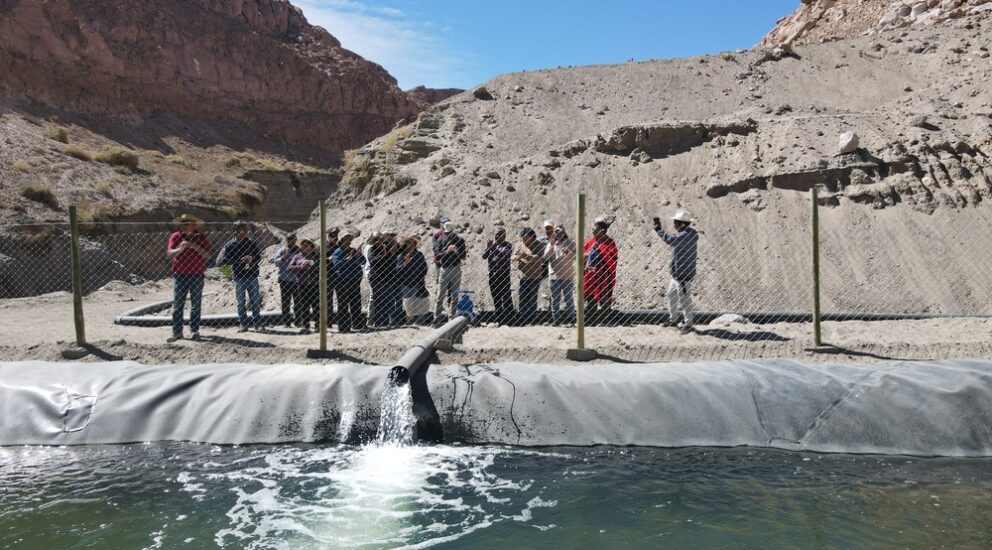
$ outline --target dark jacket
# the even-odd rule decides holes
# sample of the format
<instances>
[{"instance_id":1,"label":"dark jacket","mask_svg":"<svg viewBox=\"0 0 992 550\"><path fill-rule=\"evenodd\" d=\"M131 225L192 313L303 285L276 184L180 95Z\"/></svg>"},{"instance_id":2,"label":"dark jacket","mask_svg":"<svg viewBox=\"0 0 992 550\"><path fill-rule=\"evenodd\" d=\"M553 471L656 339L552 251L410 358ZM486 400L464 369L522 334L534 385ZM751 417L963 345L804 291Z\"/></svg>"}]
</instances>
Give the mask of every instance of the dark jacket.
<instances>
[{"instance_id":1,"label":"dark jacket","mask_svg":"<svg viewBox=\"0 0 992 550\"><path fill-rule=\"evenodd\" d=\"M426 287L425 281L428 271L428 266L424 254L419 251L414 251L411 261L408 264L405 260L405 254L401 252L396 259L396 273L397 279L403 287L416 289L417 293L417 297L427 297L428 293Z\"/></svg>"},{"instance_id":2,"label":"dark jacket","mask_svg":"<svg viewBox=\"0 0 992 550\"><path fill-rule=\"evenodd\" d=\"M244 238L241 242L236 239L232 239L225 244L220 254L218 261L218 265L230 265L232 269L232 277L235 279L245 279L255 277L259 275L259 264L261 260L261 250L257 242L249 237ZM240 259L245 256L249 256L253 259L247 263L240 262Z\"/></svg>"},{"instance_id":3,"label":"dark jacket","mask_svg":"<svg viewBox=\"0 0 992 550\"><path fill-rule=\"evenodd\" d=\"M382 244L378 244L371 249L370 248L368 261L370 266L369 275L369 280L370 284L376 284L383 283L395 280L396 268L396 247L388 246Z\"/></svg>"},{"instance_id":4,"label":"dark jacket","mask_svg":"<svg viewBox=\"0 0 992 550\"><path fill-rule=\"evenodd\" d=\"M443 233L433 241L433 250L436 264L442 268L459 266L466 257L466 245L464 240L458 235L454 233ZM447 252L447 248L453 244L457 250L456 252Z\"/></svg>"},{"instance_id":5,"label":"dark jacket","mask_svg":"<svg viewBox=\"0 0 992 550\"><path fill-rule=\"evenodd\" d=\"M657 229L656 232L663 241L673 247L670 263L670 274L676 281L685 282L693 280L696 274L697 247L698 233L691 227L687 227L676 233L669 233L662 229Z\"/></svg>"},{"instance_id":6,"label":"dark jacket","mask_svg":"<svg viewBox=\"0 0 992 550\"><path fill-rule=\"evenodd\" d=\"M489 272L499 274L509 274L511 269L512 251L512 244L504 239L503 243L490 245L483 254L482 258L488 260Z\"/></svg>"},{"instance_id":7,"label":"dark jacket","mask_svg":"<svg viewBox=\"0 0 992 550\"><path fill-rule=\"evenodd\" d=\"M334 267L337 281L343 283L351 283L360 282L364 275L363 268L366 262L365 258L359 251L352 248L342 248L338 247L331 256L331 261ZM354 250L354 255L349 261L347 258L347 254L349 250Z\"/></svg>"}]
</instances>

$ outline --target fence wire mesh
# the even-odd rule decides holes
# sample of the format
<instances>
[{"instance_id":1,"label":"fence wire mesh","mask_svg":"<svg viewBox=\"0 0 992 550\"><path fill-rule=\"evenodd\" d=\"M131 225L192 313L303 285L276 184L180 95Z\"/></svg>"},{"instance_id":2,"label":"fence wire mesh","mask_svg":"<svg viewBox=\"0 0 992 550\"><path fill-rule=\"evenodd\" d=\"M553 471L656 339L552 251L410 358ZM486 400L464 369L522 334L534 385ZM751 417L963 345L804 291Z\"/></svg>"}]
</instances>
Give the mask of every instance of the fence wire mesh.
<instances>
[{"instance_id":1,"label":"fence wire mesh","mask_svg":"<svg viewBox=\"0 0 992 550\"><path fill-rule=\"evenodd\" d=\"M663 325L680 324L681 333L715 337L724 342L809 340L812 320L811 234L782 234L758 244L722 237L733 228L699 226L696 274L687 284L672 284L668 266L673 250L646 221L640 234L591 236L591 230L576 240L573 220L559 226L506 229L494 225L490 231L462 235L439 228L418 228L413 236L374 233L354 236L342 228L328 239L328 327L337 332L436 324L453 315L468 315L475 325L497 332L506 327L548 327L540 330L562 330L561 348L574 342L577 285L584 288L587 334L615 329L618 341L647 346L658 335L680 333ZM118 317L119 323L187 331L202 325L256 329L281 325L297 332L312 332L318 327L320 237L313 231L288 244L284 234L260 225L248 230L240 242L232 224L208 224L197 229L205 240L201 272L188 257L170 257L166 250L177 229L159 224L86 225L80 244L84 294L115 286L136 289L136 309ZM826 321L891 322L954 318L986 321L992 311L992 277L986 265L992 254L992 239L927 230L917 239L895 239L884 246L863 240L854 232L833 228L821 234L821 310ZM68 225L5 226L0 242L0 300L72 291ZM175 323L175 299L163 298L162 287L181 287L176 271L203 277L199 324L188 295L184 295L182 325ZM828 325L825 340L867 331L866 325ZM951 265L931 266L927 251L941 249L957 260ZM157 303L142 297L141 288L158 287ZM578 274L576 252L584 252L583 277ZM182 290L198 292L201 287L185 282ZM670 220L663 219L663 229L674 235ZM688 324L679 307L692 311ZM977 328L989 340L986 323Z\"/></svg>"}]
</instances>

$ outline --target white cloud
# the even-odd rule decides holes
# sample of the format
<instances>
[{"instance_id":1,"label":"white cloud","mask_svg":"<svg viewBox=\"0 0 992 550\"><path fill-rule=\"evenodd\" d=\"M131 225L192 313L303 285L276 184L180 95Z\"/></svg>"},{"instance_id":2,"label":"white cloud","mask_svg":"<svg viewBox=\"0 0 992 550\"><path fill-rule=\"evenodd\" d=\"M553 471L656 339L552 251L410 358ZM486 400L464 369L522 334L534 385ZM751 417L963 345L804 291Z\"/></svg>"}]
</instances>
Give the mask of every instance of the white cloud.
<instances>
[{"instance_id":1,"label":"white cloud","mask_svg":"<svg viewBox=\"0 0 992 550\"><path fill-rule=\"evenodd\" d=\"M470 72L468 58L446 43L436 31L431 32L434 22L418 18L393 7L372 6L352 0L294 0L295 4L302 9L310 23L323 27L340 41L343 47L385 67L398 81L401 88L406 89L422 84L432 87L467 87L466 76Z\"/></svg>"}]
</instances>

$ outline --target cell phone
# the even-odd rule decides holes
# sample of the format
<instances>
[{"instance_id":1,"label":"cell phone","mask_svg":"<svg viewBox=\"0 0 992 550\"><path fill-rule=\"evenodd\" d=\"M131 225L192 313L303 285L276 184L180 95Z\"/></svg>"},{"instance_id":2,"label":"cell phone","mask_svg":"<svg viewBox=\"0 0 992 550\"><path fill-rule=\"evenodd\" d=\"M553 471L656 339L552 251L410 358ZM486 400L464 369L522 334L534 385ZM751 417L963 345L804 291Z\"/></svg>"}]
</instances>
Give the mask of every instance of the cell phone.
<instances>
[{"instance_id":1,"label":"cell phone","mask_svg":"<svg viewBox=\"0 0 992 550\"><path fill-rule=\"evenodd\" d=\"M654 217L653 220L654 224L657 225L661 225L661 221L659 217Z\"/></svg>"}]
</instances>

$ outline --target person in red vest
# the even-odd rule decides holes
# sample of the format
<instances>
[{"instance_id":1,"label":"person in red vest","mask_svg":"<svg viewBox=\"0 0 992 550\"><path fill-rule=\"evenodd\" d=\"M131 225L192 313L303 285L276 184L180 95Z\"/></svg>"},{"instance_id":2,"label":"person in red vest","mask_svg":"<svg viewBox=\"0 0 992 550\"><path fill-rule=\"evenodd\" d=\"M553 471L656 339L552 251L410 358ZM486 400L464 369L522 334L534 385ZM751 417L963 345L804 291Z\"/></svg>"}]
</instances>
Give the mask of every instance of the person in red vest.
<instances>
[{"instance_id":1,"label":"person in red vest","mask_svg":"<svg viewBox=\"0 0 992 550\"><path fill-rule=\"evenodd\" d=\"M584 244L584 250L586 259L583 280L583 284L585 299L585 309L589 323L595 323L603 320L608 313L613 304L613 295L616 282L616 271L618 263L618 249L614 240L607 235L611 220L602 216L595 219L593 234Z\"/></svg>"},{"instance_id":2,"label":"person in red vest","mask_svg":"<svg viewBox=\"0 0 992 550\"><path fill-rule=\"evenodd\" d=\"M167 254L171 261L171 269L174 285L174 297L172 311L172 336L166 340L171 343L183 338L183 321L186 296L190 296L190 320L191 338L197 341L200 337L199 330L206 261L211 255L211 242L199 229L200 220L188 214L184 214L175 220L181 229L171 234L167 244Z\"/></svg>"}]
</instances>

